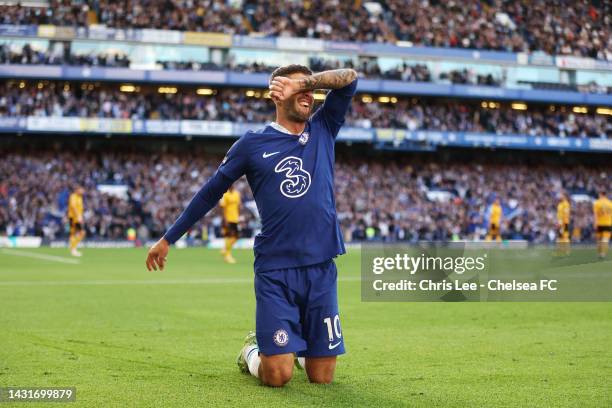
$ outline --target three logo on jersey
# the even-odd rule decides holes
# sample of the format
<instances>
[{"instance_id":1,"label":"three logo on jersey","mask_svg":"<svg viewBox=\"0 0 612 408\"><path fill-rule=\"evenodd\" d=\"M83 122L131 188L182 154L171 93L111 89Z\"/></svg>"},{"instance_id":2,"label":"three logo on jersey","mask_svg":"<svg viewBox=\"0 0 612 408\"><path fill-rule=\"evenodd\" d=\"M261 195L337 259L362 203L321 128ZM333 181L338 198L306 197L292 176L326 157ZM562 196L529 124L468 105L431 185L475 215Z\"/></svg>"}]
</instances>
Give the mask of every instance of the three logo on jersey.
<instances>
[{"instance_id":1,"label":"three logo on jersey","mask_svg":"<svg viewBox=\"0 0 612 408\"><path fill-rule=\"evenodd\" d=\"M288 156L283 159L275 166L274 171L277 173L284 173L285 178L281 183L279 187L281 192L285 197L292 198L297 198L303 196L308 190L311 184L311 176L309 172L303 168L303 162L301 158L293 156ZM262 157L265 159L276 155L281 152L277 151L275 152L263 152Z\"/></svg>"}]
</instances>

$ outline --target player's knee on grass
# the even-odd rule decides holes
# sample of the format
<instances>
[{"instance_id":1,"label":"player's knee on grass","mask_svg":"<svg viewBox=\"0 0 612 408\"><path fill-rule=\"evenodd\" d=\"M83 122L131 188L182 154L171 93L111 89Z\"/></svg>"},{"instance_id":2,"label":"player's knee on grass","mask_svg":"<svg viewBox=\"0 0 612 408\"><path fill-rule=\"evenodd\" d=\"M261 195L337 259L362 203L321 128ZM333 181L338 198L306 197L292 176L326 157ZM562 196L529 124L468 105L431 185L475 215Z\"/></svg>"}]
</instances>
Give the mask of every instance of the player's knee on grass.
<instances>
[{"instance_id":1,"label":"player's knee on grass","mask_svg":"<svg viewBox=\"0 0 612 408\"><path fill-rule=\"evenodd\" d=\"M260 377L263 383L266 385L274 387L282 387L291 380L293 374L294 358L293 353L287 354L267 356L260 354L261 359L260 372Z\"/></svg>"},{"instance_id":2,"label":"player's knee on grass","mask_svg":"<svg viewBox=\"0 0 612 408\"><path fill-rule=\"evenodd\" d=\"M310 382L321 384L329 384L333 381L336 365L336 356L332 356L330 357L310 358L306 358L305 363L305 368Z\"/></svg>"}]
</instances>

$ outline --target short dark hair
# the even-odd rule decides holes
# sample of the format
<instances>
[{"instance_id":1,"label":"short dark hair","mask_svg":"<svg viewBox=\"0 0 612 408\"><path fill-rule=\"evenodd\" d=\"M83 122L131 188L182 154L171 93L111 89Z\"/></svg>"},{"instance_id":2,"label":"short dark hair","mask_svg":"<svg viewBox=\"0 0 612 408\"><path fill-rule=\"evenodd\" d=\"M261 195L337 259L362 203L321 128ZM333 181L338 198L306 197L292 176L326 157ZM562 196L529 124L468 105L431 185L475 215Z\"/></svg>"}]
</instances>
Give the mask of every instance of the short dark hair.
<instances>
[{"instance_id":1,"label":"short dark hair","mask_svg":"<svg viewBox=\"0 0 612 408\"><path fill-rule=\"evenodd\" d=\"M280 76L285 76L290 75L296 73L302 73L306 75L312 75L313 73L310 68L306 66L298 64L291 64L276 68L272 73L269 79L270 83L275 77Z\"/></svg>"}]
</instances>

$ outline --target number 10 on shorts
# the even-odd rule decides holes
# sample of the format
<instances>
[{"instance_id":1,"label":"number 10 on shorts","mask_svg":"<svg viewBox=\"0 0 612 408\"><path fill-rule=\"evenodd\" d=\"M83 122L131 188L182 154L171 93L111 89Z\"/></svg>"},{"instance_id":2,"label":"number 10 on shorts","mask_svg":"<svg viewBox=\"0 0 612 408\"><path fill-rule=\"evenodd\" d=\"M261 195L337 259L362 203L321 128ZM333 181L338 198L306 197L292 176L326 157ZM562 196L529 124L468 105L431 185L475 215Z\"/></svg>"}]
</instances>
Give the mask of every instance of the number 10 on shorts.
<instances>
[{"instance_id":1,"label":"number 10 on shorts","mask_svg":"<svg viewBox=\"0 0 612 408\"><path fill-rule=\"evenodd\" d=\"M330 317L323 319L324 324L327 326L329 342L333 342L336 337L337 340L341 339L342 335L340 327L339 315L337 313L333 318L333 324L332 322L332 318ZM334 336L335 333L335 337Z\"/></svg>"}]
</instances>

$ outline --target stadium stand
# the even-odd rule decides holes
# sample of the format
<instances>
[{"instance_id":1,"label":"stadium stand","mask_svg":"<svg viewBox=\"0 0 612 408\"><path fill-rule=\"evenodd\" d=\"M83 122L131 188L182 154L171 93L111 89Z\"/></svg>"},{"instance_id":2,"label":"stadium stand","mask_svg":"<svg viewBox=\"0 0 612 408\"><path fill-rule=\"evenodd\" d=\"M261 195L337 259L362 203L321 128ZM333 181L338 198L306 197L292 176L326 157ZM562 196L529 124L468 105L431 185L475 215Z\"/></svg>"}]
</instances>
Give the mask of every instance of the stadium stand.
<instances>
[{"instance_id":1,"label":"stadium stand","mask_svg":"<svg viewBox=\"0 0 612 408\"><path fill-rule=\"evenodd\" d=\"M482 239L485 235L486 216L492 197L499 196L504 206L503 238L552 243L556 236L554 209L559 192L565 189L577 197L573 207L574 241L593 240L589 198L600 188L612 185L610 163L595 153L612 151L612 112L607 103L612 88L606 76L612 57L609 2L538 0L445 2L416 0L275 2L264 0L77 1L51 0L47 6L0 5L0 24L7 24L0 45L0 115L2 160L0 164L0 236L37 235L49 240L66 238L64 213L68 191L79 182L86 186L86 227L89 238L123 240L128 229L136 229L139 240L160 236L204 181L212 174L230 143L225 139L272 120L275 109L265 90L266 75L278 65L277 57L289 58L299 51L314 71L354 67L370 87L355 98L346 120L351 132L365 131L367 144L348 147L360 138L340 138L336 171L337 206L343 232L349 241ZM491 138L514 138L514 148L589 151L590 156L493 152ZM247 44L237 56L242 39L229 37L229 43L186 42L187 34L248 35L252 41L274 39L261 49ZM192 230L191 237L204 240L220 233L219 214L211 213ZM303 42L301 50L279 45L278 38L326 39L325 47L309 49L316 41ZM246 210L240 229L246 238L258 229L256 213ZM114 133L148 135L146 143L135 136L119 142L100 142L97 135ZM359 42L373 42L376 47L336 56ZM201 138L196 142L168 142L158 134ZM434 47L424 55L397 52L415 46ZM469 136L473 139L446 151L445 142ZM34 133L32 147L10 133ZM63 132L86 136L84 141L65 143ZM173 32L148 29L188 31L165 43L163 35ZM181 70L196 81L172 81L183 72L168 70ZM94 27L126 30L120 33L100 31L95 38ZM245 183L240 184L246 203L252 198ZM480 61L480 50L497 52ZM415 83L396 92L394 86L405 82ZM230 74L242 77L243 83L230 82ZM145 28L151 36L128 34ZM208 121L223 121L222 132ZM168 193L162 199L154 195L159 188ZM202 121L185 127L179 120ZM593 59L558 59L562 55ZM431 148L438 153L412 152ZM21 65L30 77L22 78ZM335 49L335 41L348 41ZM420 94L421 86L432 91Z\"/></svg>"},{"instance_id":2,"label":"stadium stand","mask_svg":"<svg viewBox=\"0 0 612 408\"><path fill-rule=\"evenodd\" d=\"M0 44L0 64L21 64L62 65L85 66L120 67L129 67L130 61L127 55L121 54L113 54L99 53L90 55L67 53L55 53L48 50L36 50L27 42L18 52L12 51L10 46L6 44Z\"/></svg>"},{"instance_id":3,"label":"stadium stand","mask_svg":"<svg viewBox=\"0 0 612 408\"><path fill-rule=\"evenodd\" d=\"M171 88L175 93L159 93L159 87L142 85L137 92L122 92L116 87L79 83L39 81L7 81L0 84L0 117L38 116L123 118L142 119L190 119L264 123L273 120L274 105L269 98L264 97L265 93L244 89L212 89L209 96L198 95L193 87ZM520 105L520 110L511 104L435 99L396 97L388 97L382 102L367 95L355 100L347 118L347 124L364 128L396 128L413 130L462 131L543 136L612 138L612 116L596 114L592 109L589 113L575 113L571 107L550 105Z\"/></svg>"},{"instance_id":4,"label":"stadium stand","mask_svg":"<svg viewBox=\"0 0 612 408\"><path fill-rule=\"evenodd\" d=\"M502 86L502 80L491 75L481 75L469 69L455 70L439 73L435 78L427 66L422 64L409 64L405 62L387 70L382 70L376 62L365 61L357 67L350 61L333 60L311 57L308 65L316 72L332 69L347 68L357 69L362 77L370 79L386 79L413 82L443 82L457 84L473 84L493 86ZM6 63L15 64L89 66L112 67L129 67L131 62L128 56L122 53L87 53L57 52L49 50L36 50L27 42L20 50L15 51L7 44L0 44L0 64ZM238 64L233 62L231 56L226 64L219 64L211 62L183 61L157 61L157 64L165 69L198 71L207 70L213 70L217 71L226 70L245 73L271 73L277 66L254 62L250 64Z\"/></svg>"},{"instance_id":5,"label":"stadium stand","mask_svg":"<svg viewBox=\"0 0 612 408\"><path fill-rule=\"evenodd\" d=\"M349 241L372 240L440 240L484 238L487 208L494 196L501 197L507 215L504 221L503 236L510 239L524 239L534 242L553 242L556 236L555 209L558 193L563 190L582 196L593 194L603 187L612 185L612 169L604 157L567 159L562 163L554 156L533 155L519 159L513 154L476 151L470 154L448 152L444 155L377 153L367 148L339 146L337 154L336 179L337 208L343 231ZM138 238L144 240L162 234L201 185L212 175L223 155L212 152L227 150L227 144L216 142L151 142L145 139L114 141L66 141L44 139L25 142L18 138L12 138L0 145L7 155L0 163L0 231L10 236L37 235L50 240L65 237L64 215L67 196L72 186L79 184L86 186L86 228L90 238L123 239L129 227L136 229ZM592 240L591 201L575 201L574 206L574 241ZM198 239L219 234L220 220L217 212L209 215L193 228L191 236ZM257 223L253 213L245 210L241 228L246 237L257 229ZM244 181L238 185L246 202L253 198ZM108 192L99 186L115 186L122 194Z\"/></svg>"},{"instance_id":6,"label":"stadium stand","mask_svg":"<svg viewBox=\"0 0 612 408\"><path fill-rule=\"evenodd\" d=\"M51 24L67 26L84 26L95 23L118 28L151 28L177 30L222 32L232 34L260 33L269 36L287 36L352 41L386 42L403 41L415 45L442 47L512 51L541 51L551 54L581 56L612 61L612 42L610 38L610 4L605 1L584 1L528 0L496 2L471 0L459 3L455 2L408 0L388 0L377 2L352 2L316 0L303 3L254 0L233 3L209 0L190 1L176 0L161 2L142 0L118 2L104 0L75 2L63 0L49 1L49 7L23 7L19 5L0 6L1 22L13 24Z\"/></svg>"}]
</instances>

